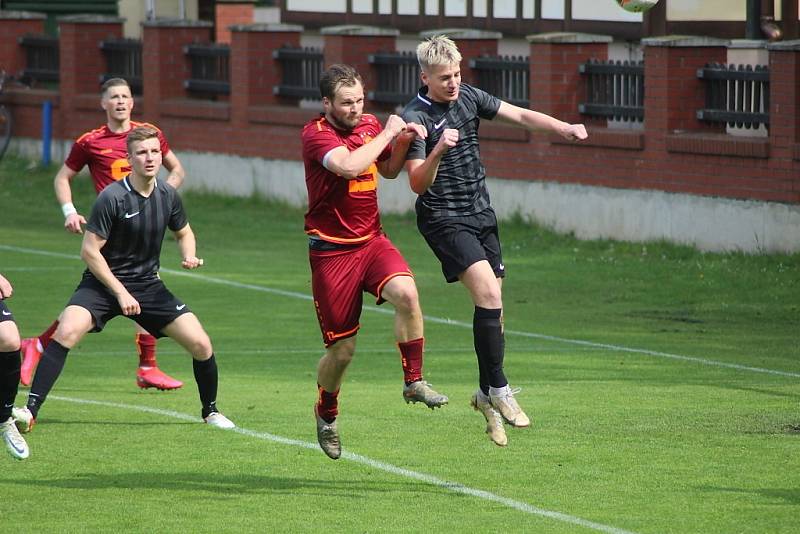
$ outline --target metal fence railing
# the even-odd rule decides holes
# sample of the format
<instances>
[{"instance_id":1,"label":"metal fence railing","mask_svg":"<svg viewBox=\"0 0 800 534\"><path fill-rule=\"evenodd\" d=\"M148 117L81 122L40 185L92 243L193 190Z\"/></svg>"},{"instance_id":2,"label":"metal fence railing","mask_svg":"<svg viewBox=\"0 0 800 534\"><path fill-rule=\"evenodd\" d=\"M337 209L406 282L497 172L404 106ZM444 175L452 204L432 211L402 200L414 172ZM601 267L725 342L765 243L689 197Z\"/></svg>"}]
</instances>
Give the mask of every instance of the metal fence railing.
<instances>
[{"instance_id":1,"label":"metal fence railing","mask_svg":"<svg viewBox=\"0 0 800 534\"><path fill-rule=\"evenodd\" d=\"M529 61L527 57L503 56L490 57L486 56L469 60L469 66L476 74L475 86L509 103L523 107L529 107Z\"/></svg>"},{"instance_id":2,"label":"metal fence railing","mask_svg":"<svg viewBox=\"0 0 800 534\"><path fill-rule=\"evenodd\" d=\"M579 104L579 113L586 115L628 121L633 120L641 122L644 118L644 61L609 61L591 60L579 66L579 71L586 79L586 102Z\"/></svg>"},{"instance_id":3,"label":"metal fence railing","mask_svg":"<svg viewBox=\"0 0 800 534\"><path fill-rule=\"evenodd\" d=\"M368 55L368 62L373 65L375 72L376 85L375 89L368 92L368 100L376 102L403 105L415 97L420 85L420 68L415 54L411 52L394 52L392 53L377 53Z\"/></svg>"},{"instance_id":4,"label":"metal fence railing","mask_svg":"<svg viewBox=\"0 0 800 534\"><path fill-rule=\"evenodd\" d=\"M282 64L282 79L280 84L273 87L273 94L280 96L297 98L320 99L319 86L320 75L323 71L324 60L322 50L315 48L296 48L284 47L273 51L273 58Z\"/></svg>"},{"instance_id":5,"label":"metal fence railing","mask_svg":"<svg viewBox=\"0 0 800 534\"><path fill-rule=\"evenodd\" d=\"M769 67L765 65L752 66L748 65L729 66L713 63L697 70L697 77L706 82L706 101L705 108L697 111L697 119L704 121L718 123L726 123L731 127L757 128L761 125L769 127L769 86L770 80Z\"/></svg>"},{"instance_id":6,"label":"metal fence railing","mask_svg":"<svg viewBox=\"0 0 800 534\"><path fill-rule=\"evenodd\" d=\"M59 43L58 38L45 35L26 34L18 38L19 45L25 49L26 65L20 76L25 80L51 82L57 82L59 79Z\"/></svg>"},{"instance_id":7,"label":"metal fence railing","mask_svg":"<svg viewBox=\"0 0 800 534\"><path fill-rule=\"evenodd\" d=\"M106 71L100 78L101 83L113 78L122 78L127 81L134 95L141 95L143 87L142 76L142 42L137 39L109 39L101 42L100 47L106 59Z\"/></svg>"},{"instance_id":8,"label":"metal fence railing","mask_svg":"<svg viewBox=\"0 0 800 534\"><path fill-rule=\"evenodd\" d=\"M192 44L184 47L184 54L190 58L191 70L190 78L184 81L184 86L189 92L202 93L214 95L221 94L226 95L230 94L230 49L228 45L222 44Z\"/></svg>"}]
</instances>

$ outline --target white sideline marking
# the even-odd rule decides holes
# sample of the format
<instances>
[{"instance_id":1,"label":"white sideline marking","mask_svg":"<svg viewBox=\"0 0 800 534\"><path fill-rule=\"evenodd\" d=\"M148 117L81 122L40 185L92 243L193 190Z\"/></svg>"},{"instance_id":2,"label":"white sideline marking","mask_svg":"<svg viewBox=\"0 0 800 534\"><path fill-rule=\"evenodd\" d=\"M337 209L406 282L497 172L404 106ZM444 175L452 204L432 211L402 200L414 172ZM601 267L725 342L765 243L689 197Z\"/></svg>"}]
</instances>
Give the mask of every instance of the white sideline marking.
<instances>
[{"instance_id":1,"label":"white sideline marking","mask_svg":"<svg viewBox=\"0 0 800 534\"><path fill-rule=\"evenodd\" d=\"M495 502L518 511L576 525L597 531L612 534L635 534L634 532L594 522L559 512L539 508L523 502L500 496L490 492L473 488L454 482L447 481L421 472L406 469L343 450L341 458L365 465L391 474L412 479L444 489L485 500ZM143 412L191 422L201 422L200 418L180 412L127 404L49 395L48 399L53 399L80 404L102 406ZM265 432L260 432L243 428L237 426L229 431L262 440L314 450L318 449L317 443L287 438Z\"/></svg>"},{"instance_id":2,"label":"white sideline marking","mask_svg":"<svg viewBox=\"0 0 800 534\"><path fill-rule=\"evenodd\" d=\"M595 348L645 355L737 370L781 376L800 378L800 373L748 366L708 359L650 350L634 348L617 345L600 343L507 329L505 333L509 335L546 340ZM162 268L160 271L175 275L195 278L206 282L273 294L306 300L313 300L308 294L231 281L190 272ZM34 249L4 245L0 245L0 249L18 252L55 257L74 260L80 260L79 256ZM472 323L425 315L424 320L428 322L457 326L472 329ZM392 310L364 304L363 308L370 311L387 314L393 314Z\"/></svg>"}]
</instances>

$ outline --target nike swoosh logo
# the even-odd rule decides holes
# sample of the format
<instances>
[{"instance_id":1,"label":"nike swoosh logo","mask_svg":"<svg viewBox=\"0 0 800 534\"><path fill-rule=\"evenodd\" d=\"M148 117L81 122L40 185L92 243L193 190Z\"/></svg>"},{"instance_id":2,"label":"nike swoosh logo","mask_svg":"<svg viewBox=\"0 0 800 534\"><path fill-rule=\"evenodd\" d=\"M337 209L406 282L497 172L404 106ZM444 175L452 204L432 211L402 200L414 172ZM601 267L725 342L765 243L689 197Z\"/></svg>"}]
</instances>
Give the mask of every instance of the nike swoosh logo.
<instances>
[{"instance_id":1,"label":"nike swoosh logo","mask_svg":"<svg viewBox=\"0 0 800 534\"><path fill-rule=\"evenodd\" d=\"M439 123L435 123L434 126L435 129L439 129L446 121L446 119L442 119Z\"/></svg>"},{"instance_id":2,"label":"nike swoosh logo","mask_svg":"<svg viewBox=\"0 0 800 534\"><path fill-rule=\"evenodd\" d=\"M186 304L181 304L183 305L176 305L176 309L179 311L183 310L185 308Z\"/></svg>"},{"instance_id":3,"label":"nike swoosh logo","mask_svg":"<svg viewBox=\"0 0 800 534\"><path fill-rule=\"evenodd\" d=\"M125 213L124 217L127 219L131 218L139 214L140 212L138 211L134 213Z\"/></svg>"},{"instance_id":4,"label":"nike swoosh logo","mask_svg":"<svg viewBox=\"0 0 800 534\"><path fill-rule=\"evenodd\" d=\"M5 310L3 310L2 313L3 316L11 316L12 314L12 313Z\"/></svg>"}]
</instances>

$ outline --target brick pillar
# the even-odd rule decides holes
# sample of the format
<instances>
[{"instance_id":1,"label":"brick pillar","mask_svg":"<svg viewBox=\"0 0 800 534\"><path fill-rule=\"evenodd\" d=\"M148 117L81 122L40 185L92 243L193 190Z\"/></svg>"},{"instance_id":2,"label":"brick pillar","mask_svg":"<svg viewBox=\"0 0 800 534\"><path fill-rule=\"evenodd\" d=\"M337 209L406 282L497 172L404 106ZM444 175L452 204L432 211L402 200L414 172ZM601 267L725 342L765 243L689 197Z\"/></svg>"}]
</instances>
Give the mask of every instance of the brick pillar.
<instances>
[{"instance_id":1,"label":"brick pillar","mask_svg":"<svg viewBox=\"0 0 800 534\"><path fill-rule=\"evenodd\" d=\"M254 23L254 4L255 0L216 0L215 7L215 39L217 43L231 43L231 31L230 27L236 25L250 25Z\"/></svg>"},{"instance_id":2,"label":"brick pillar","mask_svg":"<svg viewBox=\"0 0 800 534\"><path fill-rule=\"evenodd\" d=\"M185 97L184 80L190 79L190 63L184 52L184 46L194 43L210 43L212 23L211 22L169 19L158 19L143 22L142 54L143 82L143 97L147 120L155 122L159 120L159 109L161 101Z\"/></svg>"},{"instance_id":3,"label":"brick pillar","mask_svg":"<svg viewBox=\"0 0 800 534\"><path fill-rule=\"evenodd\" d=\"M26 66L25 50L19 43L19 39L26 34L44 34L44 27L45 15L37 13L18 11L0 11L0 35L4 36L0 40L0 69L17 76Z\"/></svg>"},{"instance_id":4,"label":"brick pillar","mask_svg":"<svg viewBox=\"0 0 800 534\"><path fill-rule=\"evenodd\" d=\"M607 60L608 56L608 43L612 41L611 36L577 33L555 32L527 36L530 46L530 104L531 108L564 121L574 123L583 122L578 110L578 105L586 100L585 85L579 73L579 66L591 59Z\"/></svg>"},{"instance_id":5,"label":"brick pillar","mask_svg":"<svg viewBox=\"0 0 800 534\"><path fill-rule=\"evenodd\" d=\"M326 68L332 64L339 63L345 63L355 68L362 77L366 92L377 87L377 82L374 72L368 61L368 55L380 52L396 52L396 39L399 34L398 30L355 25L344 25L322 28L321 33L324 38L324 63Z\"/></svg>"},{"instance_id":6,"label":"brick pillar","mask_svg":"<svg viewBox=\"0 0 800 534\"><path fill-rule=\"evenodd\" d=\"M770 75L770 126L769 131L772 157L789 159L793 157L800 160L800 40L793 40L768 44Z\"/></svg>"},{"instance_id":7,"label":"brick pillar","mask_svg":"<svg viewBox=\"0 0 800 534\"><path fill-rule=\"evenodd\" d=\"M285 46L296 48L300 46L300 36L303 30L302 26L282 24L254 24L256 25L231 26L231 115L234 122L240 125L247 124L250 106L269 105L279 103L279 99L273 93L273 87L280 84L282 79L282 64L273 58L273 51Z\"/></svg>"},{"instance_id":8,"label":"brick pillar","mask_svg":"<svg viewBox=\"0 0 800 534\"><path fill-rule=\"evenodd\" d=\"M73 109L77 98L81 95L89 94L99 96L101 76L106 72L107 67L105 57L99 47L101 41L111 38L122 38L123 18L94 15L72 15L58 18L59 30L59 74L60 78L59 82L61 105L64 111Z\"/></svg>"},{"instance_id":9,"label":"brick pillar","mask_svg":"<svg viewBox=\"0 0 800 534\"><path fill-rule=\"evenodd\" d=\"M477 84L477 76L472 67L471 61L482 56L498 56L498 43L503 35L499 32L470 29L439 29L420 32L420 38L425 39L438 35L446 35L455 42L462 56L461 69L462 81L469 84Z\"/></svg>"},{"instance_id":10,"label":"brick pillar","mask_svg":"<svg viewBox=\"0 0 800 534\"><path fill-rule=\"evenodd\" d=\"M666 36L641 40L645 48L644 53L645 75L644 122L648 143L657 150L663 148L664 135L678 131L693 131L724 132L724 125L717 126L700 122L696 116L697 110L705 107L705 83L697 77L697 70L711 62L725 63L727 56L727 41L712 38L683 36Z\"/></svg>"}]
</instances>

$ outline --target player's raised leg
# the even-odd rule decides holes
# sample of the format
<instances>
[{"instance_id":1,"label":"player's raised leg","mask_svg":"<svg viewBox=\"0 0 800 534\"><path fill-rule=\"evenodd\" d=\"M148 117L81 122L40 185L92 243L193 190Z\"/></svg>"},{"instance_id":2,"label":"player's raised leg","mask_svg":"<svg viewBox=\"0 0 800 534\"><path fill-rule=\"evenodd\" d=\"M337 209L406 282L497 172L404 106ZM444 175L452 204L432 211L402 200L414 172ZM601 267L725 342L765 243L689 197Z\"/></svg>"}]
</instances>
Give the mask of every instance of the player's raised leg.
<instances>
[{"instance_id":1,"label":"player's raised leg","mask_svg":"<svg viewBox=\"0 0 800 534\"><path fill-rule=\"evenodd\" d=\"M504 356L504 335L502 321L501 279L497 278L488 261L482 260L472 264L458 277L469 291L475 305L473 323L473 335L475 349L481 373L480 382L480 394L476 393L477 402L488 396L491 404L509 424L519 427L526 427L530 425L529 418L517 403L503 370Z\"/></svg>"},{"instance_id":2,"label":"player's raised leg","mask_svg":"<svg viewBox=\"0 0 800 534\"><path fill-rule=\"evenodd\" d=\"M403 396L407 403L414 403L421 402L432 409L448 404L448 397L435 391L423 378L424 330L422 312L420 307L418 294L414 280L410 275L395 276L385 283L381 291L381 297L393 305L395 309L394 331L400 353L404 376Z\"/></svg>"},{"instance_id":3,"label":"player's raised leg","mask_svg":"<svg viewBox=\"0 0 800 534\"><path fill-rule=\"evenodd\" d=\"M235 424L222 414L217 407L218 373L217 364L210 339L197 318L193 313L183 313L163 328L162 332L176 341L189 352L193 359L193 370L201 402L201 416L207 424L220 428L234 428Z\"/></svg>"},{"instance_id":4,"label":"player's raised leg","mask_svg":"<svg viewBox=\"0 0 800 534\"><path fill-rule=\"evenodd\" d=\"M135 342L139 358L139 363L136 381L138 387L143 388L155 388L161 390L171 390L181 388L184 382L175 379L164 373L158 366L156 358L156 346L157 338L149 333L137 323L136 327Z\"/></svg>"}]
</instances>

